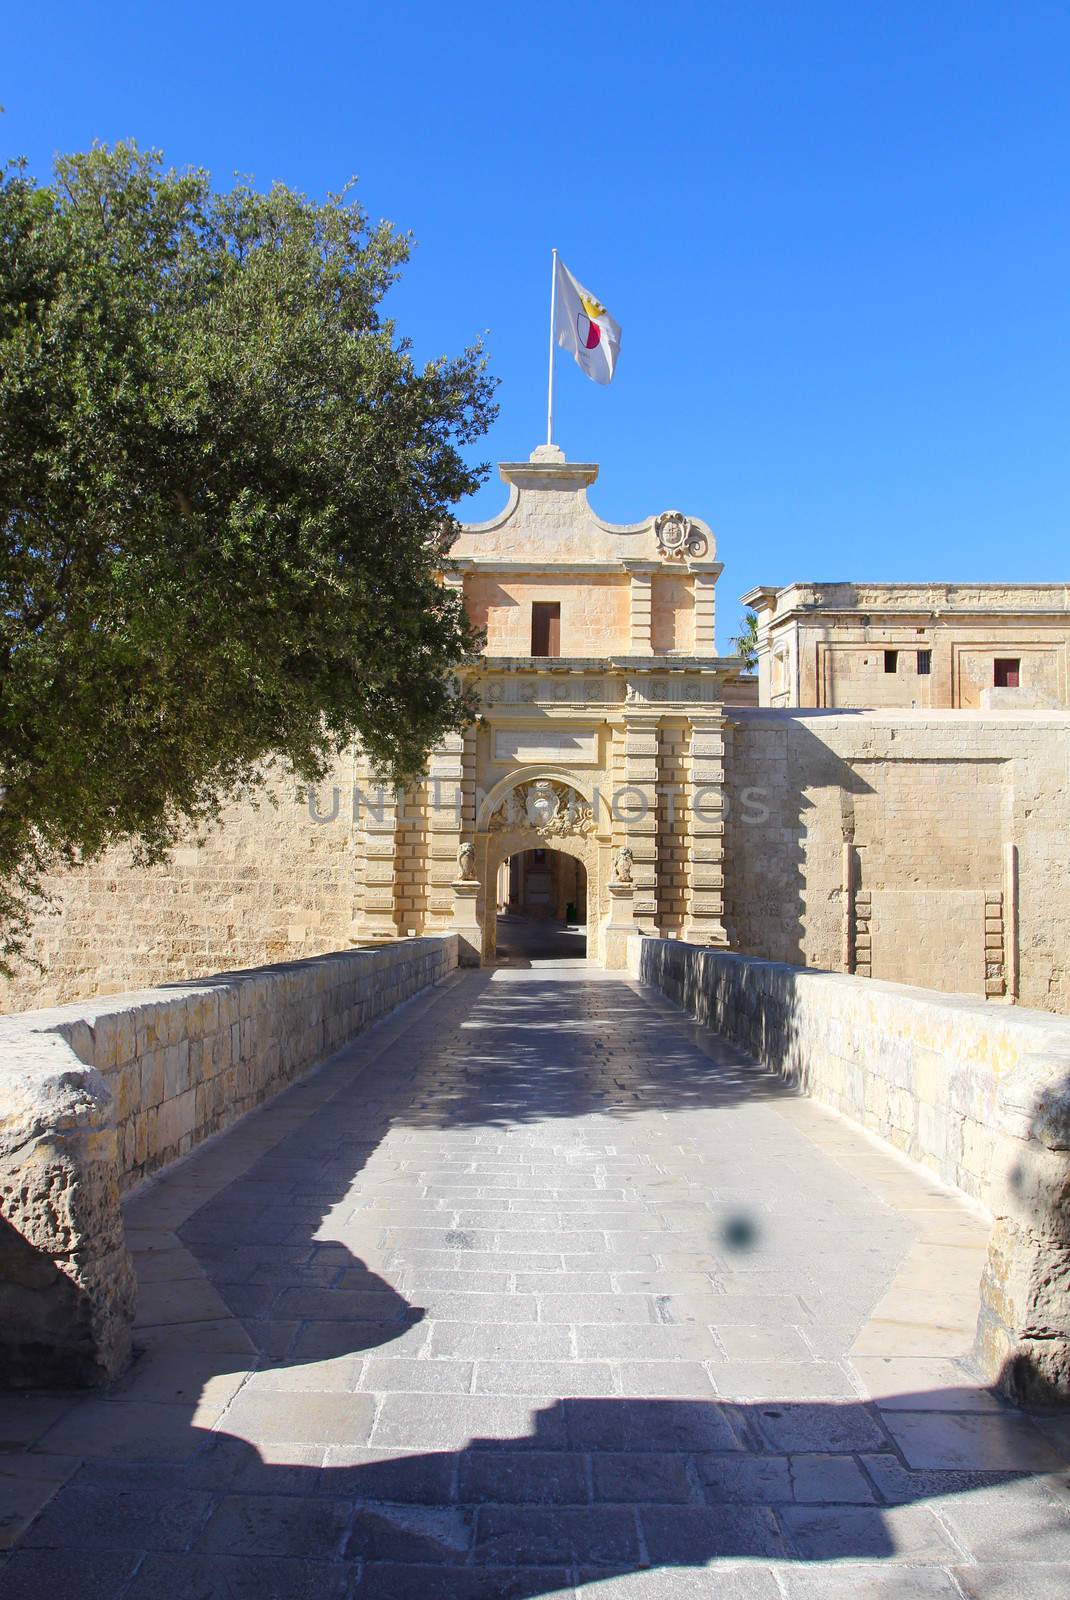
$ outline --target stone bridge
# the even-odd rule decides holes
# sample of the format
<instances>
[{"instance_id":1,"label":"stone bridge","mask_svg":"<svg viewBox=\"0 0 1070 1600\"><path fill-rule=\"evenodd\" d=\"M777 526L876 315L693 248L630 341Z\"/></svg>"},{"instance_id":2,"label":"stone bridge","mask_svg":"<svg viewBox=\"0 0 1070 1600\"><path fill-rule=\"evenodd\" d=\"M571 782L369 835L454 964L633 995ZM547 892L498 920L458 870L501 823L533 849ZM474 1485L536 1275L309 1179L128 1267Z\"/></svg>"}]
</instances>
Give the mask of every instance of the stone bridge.
<instances>
[{"instance_id":1,"label":"stone bridge","mask_svg":"<svg viewBox=\"0 0 1070 1600\"><path fill-rule=\"evenodd\" d=\"M547 1595L792 1600L822 1596L1063 1597L1070 1583L1066 1413L1014 1408L1004 1394L1055 1399L1065 1387L1065 1091L1056 1018L989 1008L861 980L800 972L681 945L635 941L632 977L570 962L459 972L449 939L426 940L5 1022L3 1349L8 1380L98 1383L95 1393L11 1392L0 1403L7 1555L0 1595L147 1600L174 1595L479 1599Z\"/></svg>"}]
</instances>

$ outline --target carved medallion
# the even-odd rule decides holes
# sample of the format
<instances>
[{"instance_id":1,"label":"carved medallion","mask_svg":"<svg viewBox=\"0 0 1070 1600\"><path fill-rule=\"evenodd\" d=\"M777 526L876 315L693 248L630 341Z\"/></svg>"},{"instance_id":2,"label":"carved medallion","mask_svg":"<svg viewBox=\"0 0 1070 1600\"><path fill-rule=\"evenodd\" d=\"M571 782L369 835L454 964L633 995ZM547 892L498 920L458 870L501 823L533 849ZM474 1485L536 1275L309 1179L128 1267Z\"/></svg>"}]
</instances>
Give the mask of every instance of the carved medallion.
<instances>
[{"instance_id":1,"label":"carved medallion","mask_svg":"<svg viewBox=\"0 0 1070 1600\"><path fill-rule=\"evenodd\" d=\"M708 552L708 541L691 520L683 513L677 510L669 510L655 517L654 529L659 548L664 558L670 560L683 560L688 557L700 558Z\"/></svg>"}]
</instances>

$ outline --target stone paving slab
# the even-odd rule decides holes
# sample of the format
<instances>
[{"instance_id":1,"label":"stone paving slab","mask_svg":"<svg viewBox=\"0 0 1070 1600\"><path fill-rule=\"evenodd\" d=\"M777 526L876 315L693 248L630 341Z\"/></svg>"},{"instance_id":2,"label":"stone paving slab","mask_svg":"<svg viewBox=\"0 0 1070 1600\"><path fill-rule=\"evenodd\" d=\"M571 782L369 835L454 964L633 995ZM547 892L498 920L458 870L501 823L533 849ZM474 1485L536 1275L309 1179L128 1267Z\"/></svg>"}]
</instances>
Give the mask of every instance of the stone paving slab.
<instances>
[{"instance_id":1,"label":"stone paving slab","mask_svg":"<svg viewBox=\"0 0 1070 1600\"><path fill-rule=\"evenodd\" d=\"M657 996L590 967L534 968L463 974L411 1002L306 1079L129 1201L128 1226L142 1287L137 1364L107 1395L0 1398L1 1598L269 1600L484 1600L554 1594L622 1600L813 1600L834 1596L1038 1599L1070 1592L1070 1507L1065 1423L1009 1411L965 1366L985 1245L985 1225L966 1203L848 1124L796 1095Z\"/></svg>"}]
</instances>

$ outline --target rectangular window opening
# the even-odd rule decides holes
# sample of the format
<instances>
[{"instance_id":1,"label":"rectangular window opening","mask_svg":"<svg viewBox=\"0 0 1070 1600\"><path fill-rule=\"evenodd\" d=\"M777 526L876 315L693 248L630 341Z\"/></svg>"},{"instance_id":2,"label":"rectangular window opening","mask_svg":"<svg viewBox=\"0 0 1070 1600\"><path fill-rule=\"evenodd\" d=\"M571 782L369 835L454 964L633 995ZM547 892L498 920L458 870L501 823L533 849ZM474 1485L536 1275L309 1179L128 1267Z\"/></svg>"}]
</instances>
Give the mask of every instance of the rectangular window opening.
<instances>
[{"instance_id":1,"label":"rectangular window opening","mask_svg":"<svg viewBox=\"0 0 1070 1600\"><path fill-rule=\"evenodd\" d=\"M1016 688L1020 686L1019 670L1020 666L1020 658L996 658L994 662L994 673L993 682L995 688Z\"/></svg>"},{"instance_id":2,"label":"rectangular window opening","mask_svg":"<svg viewBox=\"0 0 1070 1600\"><path fill-rule=\"evenodd\" d=\"M560 602L532 602L531 656L551 657L560 655Z\"/></svg>"},{"instance_id":3,"label":"rectangular window opening","mask_svg":"<svg viewBox=\"0 0 1070 1600\"><path fill-rule=\"evenodd\" d=\"M931 675L931 657L932 653L930 649L918 649L917 654L916 671L919 676L926 676Z\"/></svg>"},{"instance_id":4,"label":"rectangular window opening","mask_svg":"<svg viewBox=\"0 0 1070 1600\"><path fill-rule=\"evenodd\" d=\"M898 650L884 650L884 673L896 674L898 667Z\"/></svg>"}]
</instances>

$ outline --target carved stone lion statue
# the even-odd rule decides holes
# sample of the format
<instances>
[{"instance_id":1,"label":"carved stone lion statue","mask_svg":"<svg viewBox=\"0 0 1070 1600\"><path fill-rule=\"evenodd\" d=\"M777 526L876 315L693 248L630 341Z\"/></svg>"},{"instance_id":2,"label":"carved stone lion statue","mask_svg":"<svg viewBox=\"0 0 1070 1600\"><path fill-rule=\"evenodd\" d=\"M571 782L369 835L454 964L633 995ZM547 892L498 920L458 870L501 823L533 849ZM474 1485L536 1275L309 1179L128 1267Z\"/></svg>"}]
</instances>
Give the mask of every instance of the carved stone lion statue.
<instances>
[{"instance_id":1,"label":"carved stone lion statue","mask_svg":"<svg viewBox=\"0 0 1070 1600\"><path fill-rule=\"evenodd\" d=\"M631 884L634 857L631 849L626 844L616 852L613 862L613 881L620 884Z\"/></svg>"},{"instance_id":2,"label":"carved stone lion statue","mask_svg":"<svg viewBox=\"0 0 1070 1600\"><path fill-rule=\"evenodd\" d=\"M471 842L465 842L460 845L457 855L459 875L462 880L471 880L474 874L475 864L475 848Z\"/></svg>"}]
</instances>

